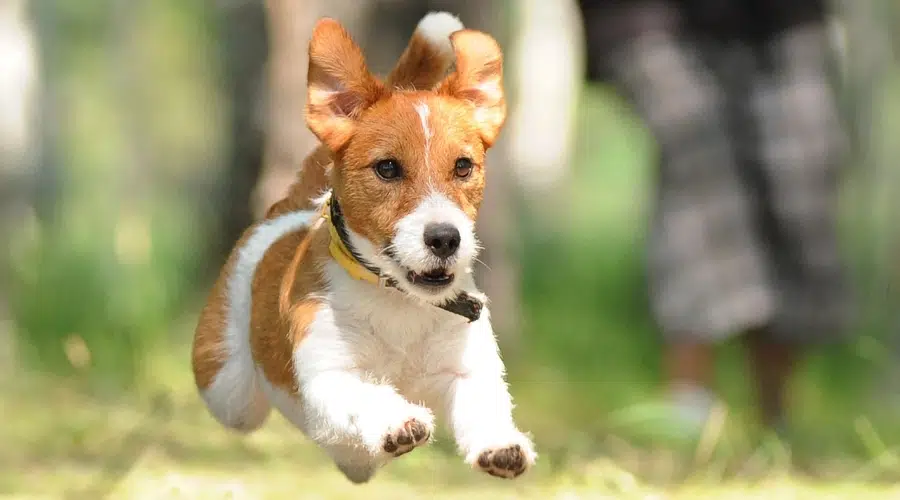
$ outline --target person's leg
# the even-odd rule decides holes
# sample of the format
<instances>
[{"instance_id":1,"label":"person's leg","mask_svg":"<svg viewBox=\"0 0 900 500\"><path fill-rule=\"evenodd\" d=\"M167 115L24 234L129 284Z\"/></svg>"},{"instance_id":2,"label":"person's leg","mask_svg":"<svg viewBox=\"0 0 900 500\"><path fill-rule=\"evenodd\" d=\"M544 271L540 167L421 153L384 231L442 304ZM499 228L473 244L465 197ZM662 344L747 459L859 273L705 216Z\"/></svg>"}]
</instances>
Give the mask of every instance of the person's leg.
<instances>
[{"instance_id":1,"label":"person's leg","mask_svg":"<svg viewBox=\"0 0 900 500\"><path fill-rule=\"evenodd\" d=\"M751 373L754 381L760 421L767 427L780 433L785 431L787 419L787 394L790 381L802 353L800 346L785 342L779 342L773 339L766 329L757 329L747 333L744 339Z\"/></svg>"},{"instance_id":2,"label":"person's leg","mask_svg":"<svg viewBox=\"0 0 900 500\"><path fill-rule=\"evenodd\" d=\"M723 86L726 90L729 125L734 141L734 150L740 173L739 177L751 201L751 216L750 229L764 249L761 253L770 263L772 254L771 217L765 183L765 177L759 156L759 152L762 145L758 117L753 106L755 84L763 73L756 46L747 40L736 40L729 54L721 54L710 62L717 70ZM766 427L781 430L785 416L785 392L794 367L797 354L793 345L773 340L769 327L762 326L742 332L743 345L752 382L756 395L759 417ZM768 267L772 271L778 270L771 262Z\"/></svg>"},{"instance_id":3,"label":"person's leg","mask_svg":"<svg viewBox=\"0 0 900 500\"><path fill-rule=\"evenodd\" d=\"M704 424L714 402L714 398L711 389L714 379L714 344L702 341L671 341L663 345L664 376L666 377L666 390L670 401L674 404L676 416L680 420L698 428Z\"/></svg>"},{"instance_id":4,"label":"person's leg","mask_svg":"<svg viewBox=\"0 0 900 500\"><path fill-rule=\"evenodd\" d=\"M709 342L689 340L685 341L670 341L664 347L665 374L673 388L683 385L702 387L709 387L713 381L714 369L714 351Z\"/></svg>"},{"instance_id":5,"label":"person's leg","mask_svg":"<svg viewBox=\"0 0 900 500\"><path fill-rule=\"evenodd\" d=\"M649 269L651 306L662 331L666 382L675 406L675 417L684 417L689 425L702 424L712 406L711 387L715 346L724 339L768 321L773 304L766 271L753 230L748 196L740 179L728 123L727 94L714 67L709 65L707 53L725 51L723 45L702 42L679 26L677 9L667 2L643 2L644 10L631 11L637 17L628 22L626 11L608 17L635 29L609 45L607 66L615 82L629 98L656 141L660 154L649 239ZM588 29L602 31L599 25Z\"/></svg>"},{"instance_id":6,"label":"person's leg","mask_svg":"<svg viewBox=\"0 0 900 500\"><path fill-rule=\"evenodd\" d=\"M761 179L761 196L764 200L761 227L777 283L778 305L771 324L767 329L751 333L747 339L748 356L755 377L762 423L783 433L787 422L787 386L809 344L828 338L841 331L849 316L849 301L843 275L837 231L837 205L838 171L844 145L834 100L827 77L826 60L826 34L822 23L805 22L776 34L761 48L759 62L763 69L755 80L753 98L748 102L757 122L758 157L756 162Z\"/></svg>"}]
</instances>

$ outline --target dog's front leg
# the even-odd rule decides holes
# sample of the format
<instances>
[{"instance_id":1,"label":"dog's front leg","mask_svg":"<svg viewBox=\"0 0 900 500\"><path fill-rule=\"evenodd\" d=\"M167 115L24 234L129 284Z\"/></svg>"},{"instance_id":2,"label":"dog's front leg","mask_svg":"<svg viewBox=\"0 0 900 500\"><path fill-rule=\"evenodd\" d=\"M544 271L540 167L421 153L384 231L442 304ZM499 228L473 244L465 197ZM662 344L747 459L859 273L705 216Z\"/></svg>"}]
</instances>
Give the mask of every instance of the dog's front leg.
<instances>
[{"instance_id":1,"label":"dog's front leg","mask_svg":"<svg viewBox=\"0 0 900 500\"><path fill-rule=\"evenodd\" d=\"M402 455L427 442L433 433L434 422L431 410L407 401L391 385L370 379L364 372L353 367L353 355L342 336L329 334L333 329L311 333L295 353L301 402L306 424L306 433L329 453L343 473L353 482L365 482L372 476L377 468L395 457Z\"/></svg>"},{"instance_id":2,"label":"dog's front leg","mask_svg":"<svg viewBox=\"0 0 900 500\"><path fill-rule=\"evenodd\" d=\"M468 464L496 477L514 478L526 471L534 462L536 457L531 440L517 428L512 416L513 403L504 378L504 369L489 320L486 315L467 327L461 352L460 366L452 373L449 388L446 392L448 415L457 443Z\"/></svg>"}]
</instances>

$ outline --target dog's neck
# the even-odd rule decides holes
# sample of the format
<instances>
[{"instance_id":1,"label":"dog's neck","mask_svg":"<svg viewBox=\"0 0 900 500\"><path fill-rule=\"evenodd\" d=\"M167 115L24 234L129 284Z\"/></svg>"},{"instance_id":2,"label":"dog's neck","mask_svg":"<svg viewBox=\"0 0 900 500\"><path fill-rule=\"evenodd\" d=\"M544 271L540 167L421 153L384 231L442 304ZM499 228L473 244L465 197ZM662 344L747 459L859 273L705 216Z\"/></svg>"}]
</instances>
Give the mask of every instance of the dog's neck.
<instances>
[{"instance_id":1,"label":"dog's neck","mask_svg":"<svg viewBox=\"0 0 900 500\"><path fill-rule=\"evenodd\" d=\"M325 200L322 212L328 222L330 235L329 252L338 264L354 279L365 281L379 287L394 289L403 293L394 277L390 276L363 258L350 242L348 229L339 203L334 194L330 193ZM465 318L472 322L480 317L484 305L484 301L465 292L461 292L455 299L436 306L442 309Z\"/></svg>"}]
</instances>

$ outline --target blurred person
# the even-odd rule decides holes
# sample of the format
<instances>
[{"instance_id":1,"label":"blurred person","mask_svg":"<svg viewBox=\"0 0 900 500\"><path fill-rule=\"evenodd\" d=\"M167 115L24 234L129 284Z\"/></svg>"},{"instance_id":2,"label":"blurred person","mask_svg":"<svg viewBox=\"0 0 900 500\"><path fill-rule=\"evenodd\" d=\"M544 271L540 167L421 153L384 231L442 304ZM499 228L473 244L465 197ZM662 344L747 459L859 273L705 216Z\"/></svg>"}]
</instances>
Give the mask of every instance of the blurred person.
<instances>
[{"instance_id":1,"label":"blurred person","mask_svg":"<svg viewBox=\"0 0 900 500\"><path fill-rule=\"evenodd\" d=\"M699 431L716 399L712 391L715 346L738 335L744 343L755 381L762 423L780 433L786 425L786 387L798 363L811 344L842 338L852 309L840 254L836 220L838 185L846 144L828 77L827 13L824 0L579 0L587 31L589 77L611 81L628 99L653 136L659 153L653 197L648 253L650 304L663 336L665 372L674 415Z\"/></svg>"}]
</instances>

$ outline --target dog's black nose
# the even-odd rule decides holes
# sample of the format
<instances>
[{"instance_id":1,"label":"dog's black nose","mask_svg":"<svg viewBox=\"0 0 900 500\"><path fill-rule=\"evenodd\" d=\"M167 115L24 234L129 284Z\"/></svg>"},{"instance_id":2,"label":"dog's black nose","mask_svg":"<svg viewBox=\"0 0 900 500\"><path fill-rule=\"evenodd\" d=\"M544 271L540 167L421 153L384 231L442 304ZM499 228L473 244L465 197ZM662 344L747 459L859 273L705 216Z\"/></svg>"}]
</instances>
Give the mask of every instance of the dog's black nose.
<instances>
[{"instance_id":1,"label":"dog's black nose","mask_svg":"<svg viewBox=\"0 0 900 500\"><path fill-rule=\"evenodd\" d=\"M459 247L460 243L460 233L456 227L447 223L439 223L437 224L430 224L425 227L424 234L424 240L426 245L435 256L444 259L448 258L455 254Z\"/></svg>"}]
</instances>

